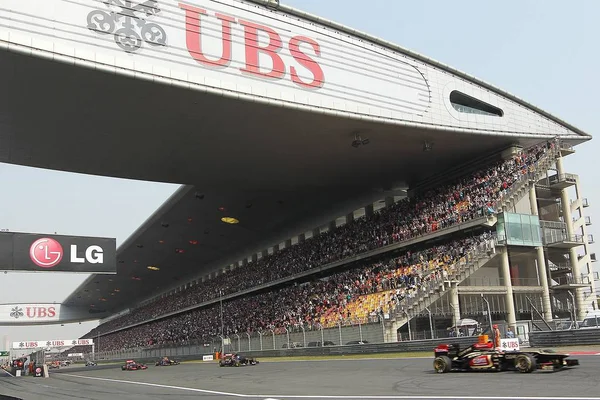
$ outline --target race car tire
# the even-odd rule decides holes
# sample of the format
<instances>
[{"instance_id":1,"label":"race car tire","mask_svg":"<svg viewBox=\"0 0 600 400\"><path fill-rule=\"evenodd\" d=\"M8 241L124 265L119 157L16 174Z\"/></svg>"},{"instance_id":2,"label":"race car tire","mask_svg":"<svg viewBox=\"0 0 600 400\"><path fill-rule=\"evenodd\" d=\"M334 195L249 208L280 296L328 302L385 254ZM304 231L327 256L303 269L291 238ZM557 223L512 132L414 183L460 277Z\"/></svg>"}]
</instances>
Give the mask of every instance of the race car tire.
<instances>
[{"instance_id":1,"label":"race car tire","mask_svg":"<svg viewBox=\"0 0 600 400\"><path fill-rule=\"evenodd\" d=\"M531 355L527 354L520 354L515 358L514 365L517 370L521 373L529 373L533 372L536 368L536 364L535 360Z\"/></svg>"},{"instance_id":2,"label":"race car tire","mask_svg":"<svg viewBox=\"0 0 600 400\"><path fill-rule=\"evenodd\" d=\"M437 373L447 373L451 371L451 363L452 363L449 357L445 356L439 356L435 358L433 363L434 369Z\"/></svg>"}]
</instances>

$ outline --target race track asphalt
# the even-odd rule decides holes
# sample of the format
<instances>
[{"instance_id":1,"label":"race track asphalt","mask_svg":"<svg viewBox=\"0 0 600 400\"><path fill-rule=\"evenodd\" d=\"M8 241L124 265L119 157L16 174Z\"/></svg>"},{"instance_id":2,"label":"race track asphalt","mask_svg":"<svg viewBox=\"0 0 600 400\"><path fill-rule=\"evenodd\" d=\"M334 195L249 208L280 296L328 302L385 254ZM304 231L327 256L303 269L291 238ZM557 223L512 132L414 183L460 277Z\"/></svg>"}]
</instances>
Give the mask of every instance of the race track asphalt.
<instances>
[{"instance_id":1,"label":"race track asphalt","mask_svg":"<svg viewBox=\"0 0 600 400\"><path fill-rule=\"evenodd\" d=\"M265 362L255 366L235 368L221 368L215 363L189 363L168 367L151 367L144 371L121 371L118 365L104 369L65 369L58 373L52 373L49 379L27 377L15 378L0 378L0 394L28 400L47 399L133 400L162 398L177 399L197 398L211 400L229 400L237 398L290 400L295 399L388 399L408 400L417 399L532 399L600 399L600 356L578 356L582 365L572 369L556 372L535 372L529 375L511 372L493 373L465 373L435 374L432 370L432 359L395 359Z\"/></svg>"}]
</instances>

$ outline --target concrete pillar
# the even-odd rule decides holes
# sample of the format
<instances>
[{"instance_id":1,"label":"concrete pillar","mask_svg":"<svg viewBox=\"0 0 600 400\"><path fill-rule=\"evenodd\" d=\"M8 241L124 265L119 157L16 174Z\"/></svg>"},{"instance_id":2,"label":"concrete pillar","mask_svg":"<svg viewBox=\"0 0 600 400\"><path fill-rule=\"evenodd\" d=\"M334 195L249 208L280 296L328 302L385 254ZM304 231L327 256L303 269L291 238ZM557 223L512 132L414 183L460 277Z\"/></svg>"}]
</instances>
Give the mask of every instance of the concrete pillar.
<instances>
[{"instance_id":1,"label":"concrete pillar","mask_svg":"<svg viewBox=\"0 0 600 400\"><path fill-rule=\"evenodd\" d=\"M456 282L451 282L450 293L449 291L450 298L450 302L453 314L452 323L453 321L453 326L457 326L458 322L461 318L459 298L458 290L458 286Z\"/></svg>"},{"instance_id":2,"label":"concrete pillar","mask_svg":"<svg viewBox=\"0 0 600 400\"><path fill-rule=\"evenodd\" d=\"M330 221L328 226L329 230L330 231L334 231L337 227L335 219L334 221Z\"/></svg>"},{"instance_id":3,"label":"concrete pillar","mask_svg":"<svg viewBox=\"0 0 600 400\"><path fill-rule=\"evenodd\" d=\"M261 252L263 258L268 256L269 255L268 250L269 249L266 249Z\"/></svg>"},{"instance_id":4,"label":"concrete pillar","mask_svg":"<svg viewBox=\"0 0 600 400\"><path fill-rule=\"evenodd\" d=\"M258 260L258 254L256 253L252 255L252 262L257 262Z\"/></svg>"},{"instance_id":5,"label":"concrete pillar","mask_svg":"<svg viewBox=\"0 0 600 400\"><path fill-rule=\"evenodd\" d=\"M507 321L508 325L513 329L513 332L516 332L516 315L514 303L513 290L511 278L510 273L510 264L508 252L508 247L505 246L503 250L501 255L502 259L501 268L501 276L504 282L506 288L505 303L506 301Z\"/></svg>"},{"instance_id":6,"label":"concrete pillar","mask_svg":"<svg viewBox=\"0 0 600 400\"><path fill-rule=\"evenodd\" d=\"M543 248L542 246L536 248L538 273L542 285L543 291L542 295L543 315L544 319L549 322L553 320L549 287L549 283L547 271L547 265ZM529 192L529 196L531 208L531 213L534 215L539 215L539 212L537 204L537 197L535 185L532 185Z\"/></svg>"},{"instance_id":7,"label":"concrete pillar","mask_svg":"<svg viewBox=\"0 0 600 400\"><path fill-rule=\"evenodd\" d=\"M398 342L398 335L399 323L395 320L390 320L385 322L384 327L384 341L385 343L389 343Z\"/></svg>"},{"instance_id":8,"label":"concrete pillar","mask_svg":"<svg viewBox=\"0 0 600 400\"><path fill-rule=\"evenodd\" d=\"M275 245L273 247L273 253L275 253L279 251L279 244Z\"/></svg>"},{"instance_id":9,"label":"concrete pillar","mask_svg":"<svg viewBox=\"0 0 600 400\"><path fill-rule=\"evenodd\" d=\"M570 201L568 193L568 189L563 189L561 192L561 204L563 219L565 223L568 237L570 241L575 235L573 227L572 216L570 206ZM576 279L575 283L579 283L582 277L579 264L578 256L576 248L571 248L569 251L569 256L571 267L573 277ZM586 315L584 305L583 292L582 288L576 288L574 289L576 311L577 315L577 320L584 320ZM564 174L564 169L562 161L562 157L558 157L556 163L557 171L559 175Z\"/></svg>"},{"instance_id":10,"label":"concrete pillar","mask_svg":"<svg viewBox=\"0 0 600 400\"><path fill-rule=\"evenodd\" d=\"M385 206L388 207L392 206L394 203L394 197L392 196L386 196L385 199Z\"/></svg>"},{"instance_id":11,"label":"concrete pillar","mask_svg":"<svg viewBox=\"0 0 600 400\"><path fill-rule=\"evenodd\" d=\"M248 259L246 258L245 257L242 261L242 266L247 266L248 262Z\"/></svg>"},{"instance_id":12,"label":"concrete pillar","mask_svg":"<svg viewBox=\"0 0 600 400\"><path fill-rule=\"evenodd\" d=\"M346 223L350 223L354 221L354 214L353 212L346 215Z\"/></svg>"},{"instance_id":13,"label":"concrete pillar","mask_svg":"<svg viewBox=\"0 0 600 400\"><path fill-rule=\"evenodd\" d=\"M302 243L305 242L306 238L306 235L303 233L298 236L298 243Z\"/></svg>"},{"instance_id":14,"label":"concrete pillar","mask_svg":"<svg viewBox=\"0 0 600 400\"><path fill-rule=\"evenodd\" d=\"M316 228L314 229L313 229L312 233L313 237L315 237L319 236L321 232L320 229L321 228Z\"/></svg>"},{"instance_id":15,"label":"concrete pillar","mask_svg":"<svg viewBox=\"0 0 600 400\"><path fill-rule=\"evenodd\" d=\"M374 211L374 207L372 203L368 205L367 205L364 207L365 211L365 215L368 219L369 218L373 215Z\"/></svg>"},{"instance_id":16,"label":"concrete pillar","mask_svg":"<svg viewBox=\"0 0 600 400\"><path fill-rule=\"evenodd\" d=\"M538 271L543 290L542 296L543 314L544 319L548 322L553 320L552 310L548 279L547 268L543 247L536 247Z\"/></svg>"},{"instance_id":17,"label":"concrete pillar","mask_svg":"<svg viewBox=\"0 0 600 400\"><path fill-rule=\"evenodd\" d=\"M285 242L285 248L288 248L292 246L292 241L291 239L287 239Z\"/></svg>"},{"instance_id":18,"label":"concrete pillar","mask_svg":"<svg viewBox=\"0 0 600 400\"><path fill-rule=\"evenodd\" d=\"M537 202L537 197L535 185L531 185L529 193L529 197L530 201L531 211L533 215L539 215L538 207Z\"/></svg>"}]
</instances>

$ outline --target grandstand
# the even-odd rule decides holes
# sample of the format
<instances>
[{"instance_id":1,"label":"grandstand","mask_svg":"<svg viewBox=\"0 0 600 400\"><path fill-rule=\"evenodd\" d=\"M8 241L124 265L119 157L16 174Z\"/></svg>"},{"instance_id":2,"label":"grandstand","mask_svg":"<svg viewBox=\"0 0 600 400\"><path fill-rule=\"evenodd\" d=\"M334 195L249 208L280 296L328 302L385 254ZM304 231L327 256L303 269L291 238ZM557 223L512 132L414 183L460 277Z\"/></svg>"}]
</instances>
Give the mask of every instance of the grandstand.
<instances>
[{"instance_id":1,"label":"grandstand","mask_svg":"<svg viewBox=\"0 0 600 400\"><path fill-rule=\"evenodd\" d=\"M441 334L467 316L488 325L487 303L493 320L525 337L531 320L548 322L561 317L580 319L597 307L589 245L593 243L578 176L567 173L563 160L591 137L575 127L505 91L428 58L351 29L266 0L204 1L219 13L263 25L290 45L279 56L286 71L242 59L253 51L237 51L219 68L199 56L199 28L194 7L155 1L151 15L139 16L139 5L123 11L130 18L152 18L152 26L165 37L161 43L139 41L139 48L128 48L102 26L93 26L94 16L109 14L111 4L50 0L58 11L50 23L27 2L7 0L0 23L10 28L1 38L0 77L4 92L0 106L4 110L2 162L132 179L186 183L119 248L117 275L93 275L68 297L64 304L89 311L81 319L104 317L99 327L88 333L101 357L156 356L160 351L196 353L225 346L246 350L290 347L290 343L392 342ZM258 48L241 29L232 33L231 45ZM265 77L260 68L272 68L282 79ZM32 31L23 20L38 24ZM222 48L216 43L203 50Z\"/></svg>"},{"instance_id":2,"label":"grandstand","mask_svg":"<svg viewBox=\"0 0 600 400\"><path fill-rule=\"evenodd\" d=\"M290 332L331 330L339 326L382 325L381 335L368 335L371 341L398 341L398 331L411 319L419 320L419 315L426 309L433 309L437 320L451 326L464 317L481 318L482 310L469 304L475 293L484 292L491 300L493 317L512 326L535 310L545 310L551 298L540 277L536 275L529 245L512 251L511 262L525 265L506 271L504 259L509 258L507 241L512 233L497 221L502 212L525 212L535 198L533 192L538 184L544 191L548 168L560 163L563 147L557 140L524 150L511 149L506 158L433 189L422 188L408 197L321 234L226 272L217 279L207 279L150 300L142 306L103 324L85 336L98 339L106 352L130 349L178 346L219 341L217 337L248 335L244 346L251 349L253 338L264 336L265 332L289 338ZM542 228L546 252L558 243L563 252L569 240L560 224L560 228ZM553 292L551 309L557 314L569 313L565 299ZM219 329L219 301L225 297L223 331ZM554 291L565 287L551 275ZM569 284L579 289L580 285L571 274ZM592 287L586 284L588 291L582 297L589 302ZM509 295L513 302L511 314ZM520 311L514 309L516 301Z\"/></svg>"}]
</instances>

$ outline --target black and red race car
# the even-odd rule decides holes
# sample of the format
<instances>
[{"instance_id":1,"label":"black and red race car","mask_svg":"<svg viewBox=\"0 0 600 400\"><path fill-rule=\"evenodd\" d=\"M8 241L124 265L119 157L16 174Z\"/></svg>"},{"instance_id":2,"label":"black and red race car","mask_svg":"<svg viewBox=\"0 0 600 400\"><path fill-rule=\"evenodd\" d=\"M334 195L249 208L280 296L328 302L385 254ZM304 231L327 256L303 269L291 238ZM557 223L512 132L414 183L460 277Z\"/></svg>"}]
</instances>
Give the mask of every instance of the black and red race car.
<instances>
[{"instance_id":1,"label":"black and red race car","mask_svg":"<svg viewBox=\"0 0 600 400\"><path fill-rule=\"evenodd\" d=\"M167 358L169 357L165 357L163 358L162 358L155 363L155 366L169 366L178 365L181 363L178 361L174 360Z\"/></svg>"},{"instance_id":2,"label":"black and red race car","mask_svg":"<svg viewBox=\"0 0 600 400\"><path fill-rule=\"evenodd\" d=\"M125 364L121 367L123 371L128 370L126 371L141 370L146 370L147 366L143 364L137 363L133 360L127 360Z\"/></svg>"},{"instance_id":3,"label":"black and red race car","mask_svg":"<svg viewBox=\"0 0 600 400\"><path fill-rule=\"evenodd\" d=\"M243 356L239 354L225 354L222 359L219 360L219 367L230 366L237 367L242 366L255 365L259 363L256 359L252 358L248 358Z\"/></svg>"},{"instance_id":4,"label":"black and red race car","mask_svg":"<svg viewBox=\"0 0 600 400\"><path fill-rule=\"evenodd\" d=\"M457 344L440 344L434 350L435 359L433 363L434 369L437 373L444 373L456 371L518 371L522 373L529 373L538 369L556 371L568 367L579 365L579 361L575 359L567 359L569 354L558 353L551 350L507 351L503 351L494 347L492 342L474 344L463 349Z\"/></svg>"}]
</instances>

